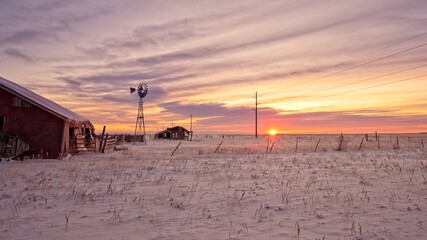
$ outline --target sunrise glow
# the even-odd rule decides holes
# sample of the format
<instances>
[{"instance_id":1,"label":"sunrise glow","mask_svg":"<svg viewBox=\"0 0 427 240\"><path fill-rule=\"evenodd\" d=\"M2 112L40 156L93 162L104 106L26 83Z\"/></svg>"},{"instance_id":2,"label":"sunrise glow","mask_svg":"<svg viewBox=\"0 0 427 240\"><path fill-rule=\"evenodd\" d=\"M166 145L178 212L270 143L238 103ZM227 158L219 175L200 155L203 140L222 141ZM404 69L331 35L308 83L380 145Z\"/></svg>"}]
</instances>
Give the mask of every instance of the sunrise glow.
<instances>
[{"instance_id":1,"label":"sunrise glow","mask_svg":"<svg viewBox=\"0 0 427 240\"><path fill-rule=\"evenodd\" d=\"M271 129L268 131L269 135L274 136L278 133L277 130L273 129Z\"/></svg>"}]
</instances>

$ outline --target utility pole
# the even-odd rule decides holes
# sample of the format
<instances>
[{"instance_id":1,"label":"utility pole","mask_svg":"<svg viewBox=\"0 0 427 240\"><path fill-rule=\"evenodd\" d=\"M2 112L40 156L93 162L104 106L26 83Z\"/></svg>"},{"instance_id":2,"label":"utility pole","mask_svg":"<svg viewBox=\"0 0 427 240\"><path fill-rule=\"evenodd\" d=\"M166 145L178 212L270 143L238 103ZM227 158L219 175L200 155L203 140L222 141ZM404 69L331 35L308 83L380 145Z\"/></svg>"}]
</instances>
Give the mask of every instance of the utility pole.
<instances>
[{"instance_id":1,"label":"utility pole","mask_svg":"<svg viewBox=\"0 0 427 240\"><path fill-rule=\"evenodd\" d=\"M258 123L258 116L257 112L258 108L257 109L258 104L257 99L257 90L255 93L255 136L257 139L258 133L257 129Z\"/></svg>"},{"instance_id":2,"label":"utility pole","mask_svg":"<svg viewBox=\"0 0 427 240\"><path fill-rule=\"evenodd\" d=\"M190 126L190 130L192 133L192 114L191 115Z\"/></svg>"},{"instance_id":3,"label":"utility pole","mask_svg":"<svg viewBox=\"0 0 427 240\"><path fill-rule=\"evenodd\" d=\"M191 112L190 126L190 133L189 140L192 141L193 132L192 127L192 114Z\"/></svg>"}]
</instances>

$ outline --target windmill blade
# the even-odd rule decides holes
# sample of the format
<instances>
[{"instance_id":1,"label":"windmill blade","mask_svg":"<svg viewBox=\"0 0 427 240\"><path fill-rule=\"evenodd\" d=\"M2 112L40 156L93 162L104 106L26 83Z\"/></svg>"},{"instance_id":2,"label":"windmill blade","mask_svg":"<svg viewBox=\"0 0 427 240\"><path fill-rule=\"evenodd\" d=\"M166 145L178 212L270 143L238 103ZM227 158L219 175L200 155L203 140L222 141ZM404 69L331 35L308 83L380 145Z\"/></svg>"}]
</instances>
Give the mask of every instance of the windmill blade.
<instances>
[{"instance_id":1,"label":"windmill blade","mask_svg":"<svg viewBox=\"0 0 427 240\"><path fill-rule=\"evenodd\" d=\"M148 91L148 87L147 83L140 83L137 90L138 90L138 94L141 99L143 98L147 95Z\"/></svg>"},{"instance_id":2,"label":"windmill blade","mask_svg":"<svg viewBox=\"0 0 427 240\"><path fill-rule=\"evenodd\" d=\"M132 87L130 87L130 94L131 94L136 91L136 89Z\"/></svg>"}]
</instances>

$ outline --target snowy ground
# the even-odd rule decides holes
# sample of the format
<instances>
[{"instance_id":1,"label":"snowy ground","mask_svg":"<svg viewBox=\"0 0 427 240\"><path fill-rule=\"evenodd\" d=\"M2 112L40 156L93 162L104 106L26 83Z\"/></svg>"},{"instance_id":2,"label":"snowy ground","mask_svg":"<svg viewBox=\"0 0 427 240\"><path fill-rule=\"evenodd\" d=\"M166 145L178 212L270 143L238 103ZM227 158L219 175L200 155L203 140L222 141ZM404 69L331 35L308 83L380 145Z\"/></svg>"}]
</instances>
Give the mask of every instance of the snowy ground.
<instances>
[{"instance_id":1,"label":"snowy ground","mask_svg":"<svg viewBox=\"0 0 427 240\"><path fill-rule=\"evenodd\" d=\"M147 145L125 145L130 149L111 153L78 155L66 160L29 160L22 162L0 162L0 239L299 239L427 239L427 152L422 147L421 139L427 135L400 136L397 150L396 135L380 136L380 150L372 135L359 152L362 135L344 136L343 151L336 151L339 145L339 135L308 135L269 138L269 144L275 143L271 153L267 154L267 137L196 136L192 142L183 141L173 157L169 156L179 142L166 140L150 140ZM217 153L213 153L221 141L223 142ZM314 151L320 137L319 147Z\"/></svg>"}]
</instances>

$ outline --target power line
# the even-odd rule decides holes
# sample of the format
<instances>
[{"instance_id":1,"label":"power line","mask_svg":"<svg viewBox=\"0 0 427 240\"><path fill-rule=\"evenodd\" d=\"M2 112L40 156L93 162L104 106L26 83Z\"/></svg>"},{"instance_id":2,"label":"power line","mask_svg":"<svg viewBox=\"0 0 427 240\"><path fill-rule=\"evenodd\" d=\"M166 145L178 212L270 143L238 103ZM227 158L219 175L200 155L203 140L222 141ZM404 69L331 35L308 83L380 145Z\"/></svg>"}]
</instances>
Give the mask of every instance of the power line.
<instances>
[{"instance_id":1,"label":"power line","mask_svg":"<svg viewBox=\"0 0 427 240\"><path fill-rule=\"evenodd\" d=\"M330 88L321 90L317 92L322 92L331 90L347 86L359 83L364 82L375 79L387 76L393 75L395 74L404 72L427 66L427 64L422 64L424 65L421 65L405 69L390 73L366 79L349 83L345 84Z\"/></svg>"},{"instance_id":2,"label":"power line","mask_svg":"<svg viewBox=\"0 0 427 240\"><path fill-rule=\"evenodd\" d=\"M366 65L392 57L396 56L403 53L411 51L415 49L420 48L426 45L427 45L427 43L423 43L414 47L397 52L394 53L389 55L366 62L347 68L328 74L312 79L305 81L301 83L295 84L288 87L286 88L288 89L294 87L303 85L307 83L315 81L323 78L332 76L346 71L355 69Z\"/></svg>"},{"instance_id":3,"label":"power line","mask_svg":"<svg viewBox=\"0 0 427 240\"><path fill-rule=\"evenodd\" d=\"M374 50L369 52L352 58L347 61L347 62L364 57L372 54L398 45L409 41L418 38L427 34L427 32L423 32L425 33L418 34L393 43L392 44L385 47ZM321 78L325 77L327 76L321 76L321 77L309 80L310 81L314 81ZM304 83L300 84L296 84L289 87L292 87L304 84ZM292 79L289 81L293 81L298 79ZM341 64L345 63L343 62L339 63ZM273 75L275 75L274 73ZM329 77L329 74L328 75Z\"/></svg>"},{"instance_id":4,"label":"power line","mask_svg":"<svg viewBox=\"0 0 427 240\"><path fill-rule=\"evenodd\" d=\"M245 112L249 113L249 111L252 109L244 108L242 109L235 110L223 115L213 115L208 117L215 117L224 118L237 115L242 113ZM255 109L253 109L251 110L255 110L255 136L257 137L258 133L257 135L258 116L258 106L259 104L257 98L258 100L257 91L255 94ZM214 111L210 111L208 112L203 112L206 114L215 113Z\"/></svg>"},{"instance_id":5,"label":"power line","mask_svg":"<svg viewBox=\"0 0 427 240\"><path fill-rule=\"evenodd\" d=\"M328 74L300 83L298 83L287 88L299 86L324 78L338 74L346 71L351 70L379 61L407 52L411 51L415 49L420 48L427 45L427 43L423 43L423 44L400 51L394 53L389 55L366 62L347 68ZM427 65L427 64L423 65L390 73L375 77L350 83L326 89L320 91L326 91L366 81L406 71L422 67ZM400 44L417 38L427 34L427 32L425 32L411 37L392 44L383 48L378 49L359 56L352 59L351 60L366 56ZM354 90L341 93L324 96L319 98L328 97L347 93L376 87L414 79L413 78L406 79L397 81L373 86ZM239 109L241 110L236 110L227 114L218 116L223 118L235 115L243 111L247 111L249 109ZM256 109L258 104L256 101ZM213 113L213 111L206 113ZM290 103L296 103L295 101ZM423 75L418 77L425 76ZM215 115L212 117L216 117Z\"/></svg>"},{"instance_id":6,"label":"power line","mask_svg":"<svg viewBox=\"0 0 427 240\"><path fill-rule=\"evenodd\" d=\"M417 38L427 34L427 32L426 32L419 34L394 43L391 45L387 46L383 48L377 49L367 53L354 58L351 60L356 59L362 57L378 52L395 46L400 44Z\"/></svg>"},{"instance_id":7,"label":"power line","mask_svg":"<svg viewBox=\"0 0 427 240\"><path fill-rule=\"evenodd\" d=\"M235 110L223 115L214 115L215 111L207 111L209 112L203 111L204 115L213 114L205 117L214 117L214 118L218 117L223 118L236 115L239 114L244 111L247 112L249 112L250 109L245 109L247 108L243 109ZM188 122L183 120L178 120L173 122L178 123ZM199 115L201 115L200 113Z\"/></svg>"},{"instance_id":8,"label":"power line","mask_svg":"<svg viewBox=\"0 0 427 240\"><path fill-rule=\"evenodd\" d=\"M411 80L427 76L427 74L423 74L418 76L404 79L394 81L386 83L379 84L372 86L361 88L344 92L330 95L328 96L327 97L339 95L354 92L369 89L378 87L383 86L389 85L397 83ZM325 95L324 97L326 97Z\"/></svg>"},{"instance_id":9,"label":"power line","mask_svg":"<svg viewBox=\"0 0 427 240\"><path fill-rule=\"evenodd\" d=\"M404 69L397 71L381 75L365 79L352 82L329 88L320 90L315 92L316 93L328 91L339 88L352 85L359 83L365 82L376 79L381 78L387 76L393 75L395 74L404 72L427 66L427 64L423 64L421 65L409 68ZM304 102L302 101L289 101L291 102L286 102L289 104L299 102ZM310 99L315 98L317 97L306 97L306 99Z\"/></svg>"},{"instance_id":10,"label":"power line","mask_svg":"<svg viewBox=\"0 0 427 240\"><path fill-rule=\"evenodd\" d=\"M372 86L356 89L343 92L334 94L327 95L315 98L318 99L325 98L340 95L355 92L364 90L388 85L397 83L411 80L427 76L427 74L422 74L424 75L421 75L414 77L403 79L390 82L379 84ZM293 102L291 103L288 104L297 103L299 103L297 102ZM304 101L299 101L299 102L303 102Z\"/></svg>"},{"instance_id":11,"label":"power line","mask_svg":"<svg viewBox=\"0 0 427 240\"><path fill-rule=\"evenodd\" d=\"M235 115L241 113L243 111L248 111L251 109L245 108L243 109L241 109L230 111L226 114L222 115L217 115L207 116L210 117L226 117ZM206 112L204 113L211 114L209 113L214 113L214 111L209 111L211 112Z\"/></svg>"}]
</instances>

